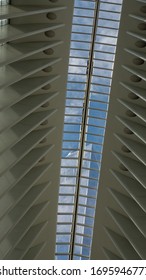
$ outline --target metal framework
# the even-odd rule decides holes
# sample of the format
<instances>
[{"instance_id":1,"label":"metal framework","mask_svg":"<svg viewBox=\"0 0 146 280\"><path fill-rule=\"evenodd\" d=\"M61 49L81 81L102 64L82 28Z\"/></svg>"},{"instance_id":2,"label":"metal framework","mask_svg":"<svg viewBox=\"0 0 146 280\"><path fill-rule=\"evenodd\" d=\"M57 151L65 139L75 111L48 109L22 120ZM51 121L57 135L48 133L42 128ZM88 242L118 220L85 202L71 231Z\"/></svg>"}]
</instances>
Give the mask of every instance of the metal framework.
<instances>
[{"instance_id":1,"label":"metal framework","mask_svg":"<svg viewBox=\"0 0 146 280\"><path fill-rule=\"evenodd\" d=\"M58 215L56 246L56 259L89 259L92 239L95 210L102 155L102 151L106 121L113 67L119 24L122 1L106 0L101 1L75 0L74 15L72 29L72 36L70 54L70 60L68 74L68 82L66 98L66 105L62 153L62 158Z\"/></svg>"}]
</instances>

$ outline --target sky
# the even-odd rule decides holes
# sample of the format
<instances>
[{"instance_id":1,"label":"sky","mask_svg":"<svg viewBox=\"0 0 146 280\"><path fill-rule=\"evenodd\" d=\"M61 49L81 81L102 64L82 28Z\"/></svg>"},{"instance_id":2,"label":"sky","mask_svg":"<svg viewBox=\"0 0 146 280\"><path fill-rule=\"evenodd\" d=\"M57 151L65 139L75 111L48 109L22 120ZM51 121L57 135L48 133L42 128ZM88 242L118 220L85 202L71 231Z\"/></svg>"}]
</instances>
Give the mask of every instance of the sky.
<instances>
[{"instance_id":1,"label":"sky","mask_svg":"<svg viewBox=\"0 0 146 280\"><path fill-rule=\"evenodd\" d=\"M62 148L62 157L60 175L60 183L57 230L56 241L56 259L69 259L70 243L72 239L72 232L75 233L73 248L73 259L88 260L90 256L96 203L102 158L102 154L104 138L112 78L117 40L122 0L100 0L97 25L94 48L93 65L91 79L89 85L89 99L87 103L87 119L85 127L83 127L84 113L85 112L83 108L87 97L86 91L88 80L88 67L90 55L90 50L92 42L92 34L94 19L95 1L89 0L75 0L71 39L70 56L69 62L65 112L64 123L64 128ZM83 128L86 132L82 146L81 143ZM81 147L83 149L82 160L80 151ZM78 196L77 195L77 186L79 187ZM81 171L78 170L80 165Z\"/></svg>"}]
</instances>

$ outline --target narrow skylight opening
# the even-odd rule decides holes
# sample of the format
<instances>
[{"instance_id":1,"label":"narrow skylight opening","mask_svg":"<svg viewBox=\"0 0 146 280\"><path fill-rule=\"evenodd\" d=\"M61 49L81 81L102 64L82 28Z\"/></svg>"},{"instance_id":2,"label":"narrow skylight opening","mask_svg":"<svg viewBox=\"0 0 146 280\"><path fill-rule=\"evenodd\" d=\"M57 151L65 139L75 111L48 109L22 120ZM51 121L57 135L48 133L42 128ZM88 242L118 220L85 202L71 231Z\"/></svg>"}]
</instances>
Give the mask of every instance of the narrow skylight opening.
<instances>
[{"instance_id":1,"label":"narrow skylight opening","mask_svg":"<svg viewBox=\"0 0 146 280\"><path fill-rule=\"evenodd\" d=\"M74 5L74 14L73 19L71 41L66 98L66 104L64 122L64 129L62 149L62 156L60 176L60 185L58 207L58 212L56 242L56 259L77 259L82 260L90 258L96 202L97 196L104 139L109 99L116 48L119 25L122 5L122 0L102 0L98 1L84 0L75 0Z\"/></svg>"}]
</instances>

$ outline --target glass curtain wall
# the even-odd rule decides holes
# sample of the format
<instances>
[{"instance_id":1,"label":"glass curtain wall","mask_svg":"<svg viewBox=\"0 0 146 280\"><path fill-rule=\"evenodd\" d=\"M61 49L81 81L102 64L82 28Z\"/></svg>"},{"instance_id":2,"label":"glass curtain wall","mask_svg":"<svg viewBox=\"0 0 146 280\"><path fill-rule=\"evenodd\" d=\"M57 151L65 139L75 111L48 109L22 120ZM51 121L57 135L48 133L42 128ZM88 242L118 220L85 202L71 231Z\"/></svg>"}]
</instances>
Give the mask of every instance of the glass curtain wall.
<instances>
[{"instance_id":1,"label":"glass curtain wall","mask_svg":"<svg viewBox=\"0 0 146 280\"><path fill-rule=\"evenodd\" d=\"M90 258L90 253L94 223L94 219L101 163L108 107L116 47L122 4L122 0L102 0L98 1L84 0L75 0L70 52L66 98L66 102L62 151L62 157L60 179L60 186L58 206L57 232L56 239L56 259L77 259L82 260Z\"/></svg>"}]
</instances>

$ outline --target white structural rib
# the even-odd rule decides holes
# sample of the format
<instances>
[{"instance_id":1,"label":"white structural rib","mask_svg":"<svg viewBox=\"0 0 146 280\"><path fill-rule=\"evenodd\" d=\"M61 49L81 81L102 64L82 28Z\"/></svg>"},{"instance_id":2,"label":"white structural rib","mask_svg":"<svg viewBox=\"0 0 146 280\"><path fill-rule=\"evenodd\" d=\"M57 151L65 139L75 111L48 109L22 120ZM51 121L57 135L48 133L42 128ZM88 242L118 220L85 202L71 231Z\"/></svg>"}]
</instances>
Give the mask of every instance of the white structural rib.
<instances>
[{"instance_id":1,"label":"white structural rib","mask_svg":"<svg viewBox=\"0 0 146 280\"><path fill-rule=\"evenodd\" d=\"M10 1L0 0L0 23L1 27L0 46L0 259L53 259L55 252L55 243L59 179L59 175L61 156L61 141L63 126L63 122L69 51L73 6L73 1L61 0L53 1L49 0L14 0Z\"/></svg>"},{"instance_id":2,"label":"white structural rib","mask_svg":"<svg viewBox=\"0 0 146 280\"><path fill-rule=\"evenodd\" d=\"M117 259L146 259L146 102L146 40L145 36L146 24L146 2L133 0L128 1L124 0L119 34L113 79L111 90L111 98L107 123L104 146L98 197L96 211L95 226L93 238L91 259L113 259L113 255Z\"/></svg>"}]
</instances>

